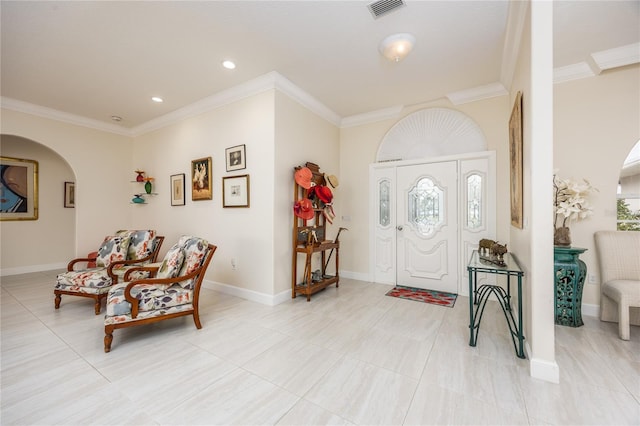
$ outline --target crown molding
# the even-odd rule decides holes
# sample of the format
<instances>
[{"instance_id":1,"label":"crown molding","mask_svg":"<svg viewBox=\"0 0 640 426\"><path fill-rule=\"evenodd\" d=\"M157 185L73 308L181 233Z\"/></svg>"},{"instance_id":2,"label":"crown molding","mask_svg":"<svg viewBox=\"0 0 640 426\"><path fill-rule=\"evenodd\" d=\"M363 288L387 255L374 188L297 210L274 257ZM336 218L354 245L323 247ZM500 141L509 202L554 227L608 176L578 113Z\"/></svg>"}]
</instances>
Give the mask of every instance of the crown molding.
<instances>
[{"instance_id":1,"label":"crown molding","mask_svg":"<svg viewBox=\"0 0 640 426\"><path fill-rule=\"evenodd\" d=\"M566 66L554 68L553 82L557 83L590 77L592 77L596 75L594 71L590 65L586 61Z\"/></svg>"},{"instance_id":2,"label":"crown molding","mask_svg":"<svg viewBox=\"0 0 640 426\"><path fill-rule=\"evenodd\" d=\"M285 77L274 71L270 73L273 77L276 89L285 94L322 118L338 127L341 121L341 117L317 99L306 92L297 86Z\"/></svg>"},{"instance_id":3,"label":"crown molding","mask_svg":"<svg viewBox=\"0 0 640 426\"><path fill-rule=\"evenodd\" d=\"M0 97L1 106L8 109L84 127L130 137L136 137L212 110L269 90L278 90L334 125L339 126L341 120L340 116L280 74L274 71L229 89L225 90L130 129L96 120L25 102L4 97Z\"/></svg>"},{"instance_id":4,"label":"crown molding","mask_svg":"<svg viewBox=\"0 0 640 426\"><path fill-rule=\"evenodd\" d=\"M132 132L124 127L64 112L50 108L37 105L5 97L0 97L0 103L1 107L11 110L57 121L92 129L116 134L129 137L133 136Z\"/></svg>"},{"instance_id":5,"label":"crown molding","mask_svg":"<svg viewBox=\"0 0 640 426\"><path fill-rule=\"evenodd\" d=\"M508 92L501 82L497 82L461 91L449 93L445 96L455 105L458 105L495 97L507 95Z\"/></svg>"},{"instance_id":6,"label":"crown molding","mask_svg":"<svg viewBox=\"0 0 640 426\"><path fill-rule=\"evenodd\" d=\"M337 126L340 121L340 117L326 106L277 72L273 71L254 79L220 92L172 112L159 117L136 127L132 131L135 137L201 114L220 107L236 102L245 98L259 94L268 90L277 90L283 93L326 120Z\"/></svg>"},{"instance_id":7,"label":"crown molding","mask_svg":"<svg viewBox=\"0 0 640 426\"><path fill-rule=\"evenodd\" d=\"M600 71L638 63L640 62L640 43L635 43L615 48L590 54L590 56L594 63L599 67Z\"/></svg>"},{"instance_id":8,"label":"crown molding","mask_svg":"<svg viewBox=\"0 0 640 426\"><path fill-rule=\"evenodd\" d=\"M342 119L340 123L340 127L343 128L353 127L370 123L399 117L401 112L404 107L403 105L398 105L365 113L349 116Z\"/></svg>"},{"instance_id":9,"label":"crown molding","mask_svg":"<svg viewBox=\"0 0 640 426\"><path fill-rule=\"evenodd\" d=\"M271 72L254 79L202 99L184 107L178 109L149 121L132 129L134 136L139 136L179 122L183 120L187 119L240 100L275 88L275 79Z\"/></svg>"}]
</instances>

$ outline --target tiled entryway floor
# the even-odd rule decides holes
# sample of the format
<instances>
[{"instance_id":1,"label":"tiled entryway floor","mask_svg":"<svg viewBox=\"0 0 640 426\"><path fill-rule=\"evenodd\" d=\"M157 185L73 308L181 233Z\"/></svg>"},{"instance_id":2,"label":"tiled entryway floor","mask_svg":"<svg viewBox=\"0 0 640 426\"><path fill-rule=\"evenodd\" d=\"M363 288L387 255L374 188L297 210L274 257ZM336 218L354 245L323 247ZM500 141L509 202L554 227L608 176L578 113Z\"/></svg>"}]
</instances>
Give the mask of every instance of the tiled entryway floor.
<instances>
[{"instance_id":1,"label":"tiled entryway floor","mask_svg":"<svg viewBox=\"0 0 640 426\"><path fill-rule=\"evenodd\" d=\"M505 424L611 425L640 424L640 327L632 327L632 341L618 340L615 324L601 323L597 318L585 317L585 326L578 328L556 327L556 357L560 368L561 384L553 384L530 378L528 361L516 358L502 313L495 302L488 304L476 348L468 347L468 299L460 297L453 309L388 297L389 286L343 279L339 289L332 287L314 296L309 304L302 296L273 308L206 289L201 291L201 330L196 329L190 316L152 325L115 331L111 354L103 353L103 315L94 316L92 300L63 296L60 310L53 307L53 285L57 271L1 277L1 425L154 425L265 424L296 425Z\"/></svg>"}]
</instances>

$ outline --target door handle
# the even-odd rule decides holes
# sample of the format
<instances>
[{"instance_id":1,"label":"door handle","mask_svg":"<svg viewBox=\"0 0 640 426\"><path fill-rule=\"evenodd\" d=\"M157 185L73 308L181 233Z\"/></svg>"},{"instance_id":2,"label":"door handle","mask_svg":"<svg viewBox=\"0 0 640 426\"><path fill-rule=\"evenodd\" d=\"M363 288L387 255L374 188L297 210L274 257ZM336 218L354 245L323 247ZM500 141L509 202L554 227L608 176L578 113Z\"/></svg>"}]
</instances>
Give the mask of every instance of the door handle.
<instances>
[{"instance_id":1,"label":"door handle","mask_svg":"<svg viewBox=\"0 0 640 426\"><path fill-rule=\"evenodd\" d=\"M403 226L402 225L398 225L397 228L398 231L402 231L403 230Z\"/></svg>"}]
</instances>

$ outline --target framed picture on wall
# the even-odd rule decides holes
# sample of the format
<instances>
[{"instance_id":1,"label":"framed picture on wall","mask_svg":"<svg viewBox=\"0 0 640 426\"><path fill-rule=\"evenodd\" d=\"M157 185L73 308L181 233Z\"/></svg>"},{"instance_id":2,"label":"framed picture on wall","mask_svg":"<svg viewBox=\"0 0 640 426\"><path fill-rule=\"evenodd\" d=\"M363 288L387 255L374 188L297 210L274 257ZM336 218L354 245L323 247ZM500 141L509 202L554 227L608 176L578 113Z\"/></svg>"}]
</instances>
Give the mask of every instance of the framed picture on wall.
<instances>
[{"instance_id":1,"label":"framed picture on wall","mask_svg":"<svg viewBox=\"0 0 640 426\"><path fill-rule=\"evenodd\" d=\"M192 161L191 170L192 201L207 200L212 200L212 158L209 157L197 159Z\"/></svg>"},{"instance_id":2,"label":"framed picture on wall","mask_svg":"<svg viewBox=\"0 0 640 426\"><path fill-rule=\"evenodd\" d=\"M74 208L75 206L75 183L73 182L64 182L64 208Z\"/></svg>"},{"instance_id":3,"label":"framed picture on wall","mask_svg":"<svg viewBox=\"0 0 640 426\"><path fill-rule=\"evenodd\" d=\"M522 124L522 93L518 92L516 96L509 123L510 170L510 199L511 225L521 229L523 228L523 141L522 137L523 133Z\"/></svg>"},{"instance_id":4,"label":"framed picture on wall","mask_svg":"<svg viewBox=\"0 0 640 426\"><path fill-rule=\"evenodd\" d=\"M21 159L6 157L0 157L0 189L2 196L0 211L0 220L34 220L38 219L38 162L33 160Z\"/></svg>"},{"instance_id":5,"label":"framed picture on wall","mask_svg":"<svg viewBox=\"0 0 640 426\"><path fill-rule=\"evenodd\" d=\"M171 202L171 206L185 206L185 174L184 173L180 174L170 175Z\"/></svg>"},{"instance_id":6,"label":"framed picture on wall","mask_svg":"<svg viewBox=\"0 0 640 426\"><path fill-rule=\"evenodd\" d=\"M227 172L244 169L246 168L246 149L245 145L237 145L239 146L230 147L225 150L226 164L226 170Z\"/></svg>"},{"instance_id":7,"label":"framed picture on wall","mask_svg":"<svg viewBox=\"0 0 640 426\"><path fill-rule=\"evenodd\" d=\"M223 177L223 207L249 207L249 175L239 175L241 176Z\"/></svg>"}]
</instances>

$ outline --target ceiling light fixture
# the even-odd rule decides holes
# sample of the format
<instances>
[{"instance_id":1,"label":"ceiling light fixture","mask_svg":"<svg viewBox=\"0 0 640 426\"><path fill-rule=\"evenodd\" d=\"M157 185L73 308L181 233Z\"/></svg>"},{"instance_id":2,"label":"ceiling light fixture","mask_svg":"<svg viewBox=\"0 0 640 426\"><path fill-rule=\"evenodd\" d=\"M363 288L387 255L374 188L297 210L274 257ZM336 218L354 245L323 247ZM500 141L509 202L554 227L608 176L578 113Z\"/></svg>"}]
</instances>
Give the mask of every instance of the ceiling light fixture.
<instances>
[{"instance_id":1,"label":"ceiling light fixture","mask_svg":"<svg viewBox=\"0 0 640 426\"><path fill-rule=\"evenodd\" d=\"M153 101L157 103L162 103L163 101L164 100L160 97L155 96L151 98L152 100Z\"/></svg>"},{"instance_id":2,"label":"ceiling light fixture","mask_svg":"<svg viewBox=\"0 0 640 426\"><path fill-rule=\"evenodd\" d=\"M111 118L113 121L118 122L122 121L122 117L116 115L112 115Z\"/></svg>"},{"instance_id":3,"label":"ceiling light fixture","mask_svg":"<svg viewBox=\"0 0 640 426\"><path fill-rule=\"evenodd\" d=\"M387 37L380 43L379 48L381 54L391 61L398 62L408 55L415 43L415 38L412 34L406 33L397 33L399 34L394 34Z\"/></svg>"},{"instance_id":4,"label":"ceiling light fixture","mask_svg":"<svg viewBox=\"0 0 640 426\"><path fill-rule=\"evenodd\" d=\"M236 64L232 61L230 60L226 60L222 62L223 67L227 69L234 69L236 68Z\"/></svg>"}]
</instances>

